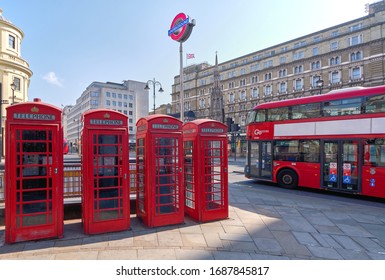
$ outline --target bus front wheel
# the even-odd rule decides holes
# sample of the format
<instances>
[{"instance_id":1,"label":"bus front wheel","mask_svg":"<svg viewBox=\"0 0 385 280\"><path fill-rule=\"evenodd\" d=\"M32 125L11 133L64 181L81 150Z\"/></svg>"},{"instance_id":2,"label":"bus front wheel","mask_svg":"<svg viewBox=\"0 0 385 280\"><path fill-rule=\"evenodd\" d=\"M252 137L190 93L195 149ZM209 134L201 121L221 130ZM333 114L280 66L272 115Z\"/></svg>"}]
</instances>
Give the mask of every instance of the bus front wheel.
<instances>
[{"instance_id":1,"label":"bus front wheel","mask_svg":"<svg viewBox=\"0 0 385 280\"><path fill-rule=\"evenodd\" d=\"M277 177L278 185L283 188L292 189L297 187L298 185L298 176L295 171L289 169L285 169L279 172Z\"/></svg>"}]
</instances>

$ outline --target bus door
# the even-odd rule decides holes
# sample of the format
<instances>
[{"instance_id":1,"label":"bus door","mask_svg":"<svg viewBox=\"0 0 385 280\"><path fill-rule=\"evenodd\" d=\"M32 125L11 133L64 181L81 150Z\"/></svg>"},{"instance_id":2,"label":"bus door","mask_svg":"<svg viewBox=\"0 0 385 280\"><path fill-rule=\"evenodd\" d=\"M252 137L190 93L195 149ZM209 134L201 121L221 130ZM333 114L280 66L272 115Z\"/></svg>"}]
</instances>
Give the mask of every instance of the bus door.
<instances>
[{"instance_id":1,"label":"bus door","mask_svg":"<svg viewBox=\"0 0 385 280\"><path fill-rule=\"evenodd\" d=\"M323 155L322 186L325 188L344 191L355 192L359 191L359 177L360 173L359 164L360 153L363 153L359 148L359 140L325 140L323 145L324 149Z\"/></svg>"},{"instance_id":2,"label":"bus door","mask_svg":"<svg viewBox=\"0 0 385 280\"><path fill-rule=\"evenodd\" d=\"M271 180L272 178L272 141L258 141L256 142L252 141L250 148L250 173L251 177L256 177Z\"/></svg>"}]
</instances>

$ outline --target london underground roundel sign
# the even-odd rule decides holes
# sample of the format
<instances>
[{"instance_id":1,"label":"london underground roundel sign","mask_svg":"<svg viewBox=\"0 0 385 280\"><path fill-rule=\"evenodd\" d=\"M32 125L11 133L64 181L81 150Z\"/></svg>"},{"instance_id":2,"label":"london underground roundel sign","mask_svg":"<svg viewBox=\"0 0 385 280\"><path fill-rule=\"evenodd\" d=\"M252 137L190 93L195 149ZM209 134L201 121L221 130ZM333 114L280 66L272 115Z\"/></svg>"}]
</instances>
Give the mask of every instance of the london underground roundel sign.
<instances>
[{"instance_id":1,"label":"london underground roundel sign","mask_svg":"<svg viewBox=\"0 0 385 280\"><path fill-rule=\"evenodd\" d=\"M168 34L173 40L180 42L185 42L189 37L195 24L195 20L190 20L190 17L187 16L183 13L179 13L174 19L171 24Z\"/></svg>"}]
</instances>

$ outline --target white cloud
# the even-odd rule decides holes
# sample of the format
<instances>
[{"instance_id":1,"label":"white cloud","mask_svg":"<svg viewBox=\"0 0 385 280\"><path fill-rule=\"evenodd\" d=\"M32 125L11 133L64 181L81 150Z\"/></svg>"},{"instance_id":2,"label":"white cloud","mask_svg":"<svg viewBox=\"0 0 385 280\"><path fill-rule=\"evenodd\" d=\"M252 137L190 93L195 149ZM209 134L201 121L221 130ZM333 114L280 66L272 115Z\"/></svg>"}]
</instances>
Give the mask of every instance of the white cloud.
<instances>
[{"instance_id":1,"label":"white cloud","mask_svg":"<svg viewBox=\"0 0 385 280\"><path fill-rule=\"evenodd\" d=\"M61 79L57 76L56 76L55 72L48 72L47 74L43 76L43 79L49 83L60 87L63 87L62 80L63 79Z\"/></svg>"}]
</instances>

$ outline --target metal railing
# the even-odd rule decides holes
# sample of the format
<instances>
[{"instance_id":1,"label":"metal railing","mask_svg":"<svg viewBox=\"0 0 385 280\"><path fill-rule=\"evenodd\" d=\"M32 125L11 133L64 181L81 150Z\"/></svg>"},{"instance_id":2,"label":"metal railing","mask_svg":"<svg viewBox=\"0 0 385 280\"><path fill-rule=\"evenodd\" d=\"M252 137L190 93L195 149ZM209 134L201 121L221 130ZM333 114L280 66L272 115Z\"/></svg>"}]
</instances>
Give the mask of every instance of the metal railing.
<instances>
[{"instance_id":1,"label":"metal railing","mask_svg":"<svg viewBox=\"0 0 385 280\"><path fill-rule=\"evenodd\" d=\"M80 198L82 191L82 165L79 163L64 164L64 175L63 173L64 181L64 198ZM136 169L136 163L130 162L129 167L130 191L130 195L135 194L135 183L136 177L135 173ZM5 193L4 172L0 171L0 203L5 201Z\"/></svg>"}]
</instances>

